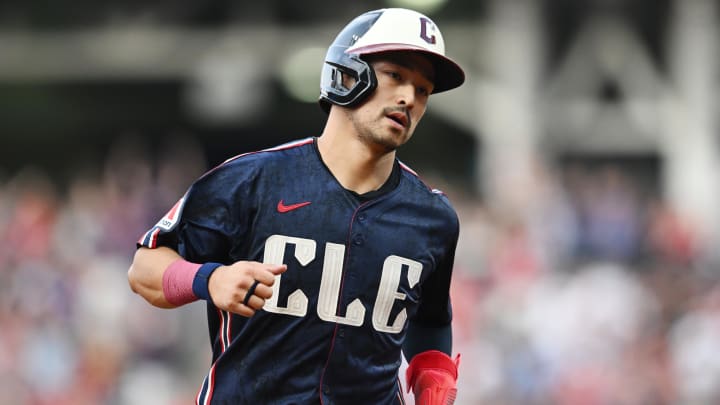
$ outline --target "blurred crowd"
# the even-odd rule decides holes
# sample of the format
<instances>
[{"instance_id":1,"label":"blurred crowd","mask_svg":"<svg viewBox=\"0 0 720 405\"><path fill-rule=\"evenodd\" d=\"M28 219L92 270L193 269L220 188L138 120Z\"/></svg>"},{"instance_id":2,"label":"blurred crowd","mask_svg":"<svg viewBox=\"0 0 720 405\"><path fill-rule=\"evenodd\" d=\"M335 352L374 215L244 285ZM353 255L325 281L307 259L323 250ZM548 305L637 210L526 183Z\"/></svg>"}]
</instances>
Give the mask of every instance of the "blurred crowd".
<instances>
[{"instance_id":1,"label":"blurred crowd","mask_svg":"<svg viewBox=\"0 0 720 405\"><path fill-rule=\"evenodd\" d=\"M128 135L113 145L101 170L78 170L63 187L56 183L57 174L30 167L4 179L0 187L0 310L0 404L189 404L210 359L204 308L195 304L172 312L153 308L129 290L126 273L139 236L163 215L183 193L192 180L204 172L206 165L201 148L189 137L175 134L158 155L152 157L149 146L140 136Z\"/></svg>"},{"instance_id":2,"label":"blurred crowd","mask_svg":"<svg viewBox=\"0 0 720 405\"><path fill-rule=\"evenodd\" d=\"M541 170L536 177L526 213L509 213L467 200L457 202L462 228L453 289L456 349L463 354L458 401L462 404L504 405L516 404L591 405L720 405L720 274L715 247L698 228L654 192L636 176L611 162L591 168L572 164L560 170Z\"/></svg>"},{"instance_id":3,"label":"blurred crowd","mask_svg":"<svg viewBox=\"0 0 720 405\"><path fill-rule=\"evenodd\" d=\"M660 404L705 405L720 404L720 273L713 246L687 221L657 196L644 195L631 176L611 164L594 170L559 170L538 176L527 213L502 212L454 186L444 189L459 212L461 228L453 287L455 349L462 354L457 404L655 405ZM101 170L78 171L64 185L58 185L53 174L30 167L0 178L0 404L51 404L190 404L211 361L203 305L198 303L170 311L153 308L129 290L125 276L139 236L169 209L193 180L208 168L201 148L191 137L175 134L160 153L153 153L140 136L121 137L110 150Z\"/></svg>"}]
</instances>

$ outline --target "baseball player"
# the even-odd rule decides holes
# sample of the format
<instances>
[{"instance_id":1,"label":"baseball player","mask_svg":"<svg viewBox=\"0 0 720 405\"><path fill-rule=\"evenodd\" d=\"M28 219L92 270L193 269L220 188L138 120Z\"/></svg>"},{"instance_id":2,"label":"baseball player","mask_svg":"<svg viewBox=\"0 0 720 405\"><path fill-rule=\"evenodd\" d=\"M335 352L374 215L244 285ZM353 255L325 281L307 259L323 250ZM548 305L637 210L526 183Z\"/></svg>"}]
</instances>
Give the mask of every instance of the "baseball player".
<instances>
[{"instance_id":1,"label":"baseball player","mask_svg":"<svg viewBox=\"0 0 720 405\"><path fill-rule=\"evenodd\" d=\"M321 76L320 106L329 114L322 135L231 158L198 179L166 215L142 237L128 274L131 289L157 307L170 308L205 299L213 360L195 400L199 404L404 404L403 384L398 377L403 352L409 362L405 384L420 404L449 404L454 403L459 356L452 358L450 283L459 226L456 214L445 195L426 186L412 170L396 159L396 149L409 140L424 114L429 95L454 88L464 83L464 71L444 54L444 40L437 26L427 17L412 10L392 8L366 12L349 23L329 46Z\"/></svg>"}]
</instances>

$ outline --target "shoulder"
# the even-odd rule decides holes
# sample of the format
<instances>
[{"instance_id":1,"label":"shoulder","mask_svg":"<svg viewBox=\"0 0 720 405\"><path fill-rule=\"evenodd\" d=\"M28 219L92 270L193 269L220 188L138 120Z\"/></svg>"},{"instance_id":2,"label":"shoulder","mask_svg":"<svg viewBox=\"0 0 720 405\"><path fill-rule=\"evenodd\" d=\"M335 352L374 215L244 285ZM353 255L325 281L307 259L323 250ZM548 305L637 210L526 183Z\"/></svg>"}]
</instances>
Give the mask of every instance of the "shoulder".
<instances>
[{"instance_id":1,"label":"shoulder","mask_svg":"<svg viewBox=\"0 0 720 405\"><path fill-rule=\"evenodd\" d=\"M234 167L247 165L264 162L268 160L281 159L289 155L307 153L314 142L314 138L306 138L286 143L269 148L237 155L226 160L214 169L215 170L227 167Z\"/></svg>"},{"instance_id":2,"label":"shoulder","mask_svg":"<svg viewBox=\"0 0 720 405\"><path fill-rule=\"evenodd\" d=\"M266 149L241 154L228 159L208 171L196 180L191 186L188 193L191 198L205 204L208 198L217 199L236 199L254 191L260 179L267 179L274 175L267 170L281 171L293 162L298 162L290 155L302 156L307 155L312 149L313 138L308 138Z\"/></svg>"},{"instance_id":3,"label":"shoulder","mask_svg":"<svg viewBox=\"0 0 720 405\"><path fill-rule=\"evenodd\" d=\"M277 158L280 158L288 154L304 153L309 150L308 146L312 146L315 141L314 138L306 138L286 143L269 148L237 155L228 159L219 166L230 165L234 163Z\"/></svg>"},{"instance_id":4,"label":"shoulder","mask_svg":"<svg viewBox=\"0 0 720 405\"><path fill-rule=\"evenodd\" d=\"M263 167L274 161L286 161L290 155L301 155L306 154L311 151L314 138L305 138L275 146L270 148L244 153L231 157L204 174L200 179L216 179L231 176L239 180L258 173Z\"/></svg>"},{"instance_id":5,"label":"shoulder","mask_svg":"<svg viewBox=\"0 0 720 405\"><path fill-rule=\"evenodd\" d=\"M398 160L401 171L401 175L410 191L415 194L424 201L456 222L458 221L456 212L447 195L441 190L430 186L423 180L417 172L404 163Z\"/></svg>"}]
</instances>

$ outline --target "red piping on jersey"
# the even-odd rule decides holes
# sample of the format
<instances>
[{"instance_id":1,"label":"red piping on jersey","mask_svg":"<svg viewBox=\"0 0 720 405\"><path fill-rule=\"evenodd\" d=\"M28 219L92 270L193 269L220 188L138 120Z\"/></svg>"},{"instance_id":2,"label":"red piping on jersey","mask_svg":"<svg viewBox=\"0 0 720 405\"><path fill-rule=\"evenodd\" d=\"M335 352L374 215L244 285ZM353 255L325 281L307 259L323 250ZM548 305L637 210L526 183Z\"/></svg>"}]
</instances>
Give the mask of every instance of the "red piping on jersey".
<instances>
[{"instance_id":1,"label":"red piping on jersey","mask_svg":"<svg viewBox=\"0 0 720 405\"><path fill-rule=\"evenodd\" d=\"M212 398L214 391L215 375L215 371L216 365L213 365L213 366L210 371L208 385L208 391L205 400L205 404L210 404L212 400Z\"/></svg>"},{"instance_id":2,"label":"red piping on jersey","mask_svg":"<svg viewBox=\"0 0 720 405\"><path fill-rule=\"evenodd\" d=\"M155 248L157 241L157 237L161 229L155 226L150 230L146 232L141 236L136 244L145 246L145 240L148 239L147 247L151 248Z\"/></svg>"},{"instance_id":3,"label":"red piping on jersey","mask_svg":"<svg viewBox=\"0 0 720 405\"><path fill-rule=\"evenodd\" d=\"M197 405L205 405L209 404L212 399L214 384L215 364L213 364L202 386L201 386L195 401ZM204 386L207 381L207 391L205 396L202 395Z\"/></svg>"},{"instance_id":4,"label":"red piping on jersey","mask_svg":"<svg viewBox=\"0 0 720 405\"><path fill-rule=\"evenodd\" d=\"M231 343L232 339L232 334L231 330L232 324L232 315L230 312L224 311L224 315L228 316L227 317L227 321L226 326L224 329L224 338L225 336L224 348L223 352L228 348Z\"/></svg>"},{"instance_id":5,"label":"red piping on jersey","mask_svg":"<svg viewBox=\"0 0 720 405\"><path fill-rule=\"evenodd\" d=\"M314 142L314 138L307 139L301 140L296 141L270 148L257 151L248 152L229 158L222 163L218 167L242 157L258 153L278 151L290 149L308 144ZM212 171L216 169L212 169Z\"/></svg>"},{"instance_id":6,"label":"red piping on jersey","mask_svg":"<svg viewBox=\"0 0 720 405\"><path fill-rule=\"evenodd\" d=\"M336 315L342 302L344 283L345 269L348 262L348 257L350 252L351 246L352 225L357 214L365 205L372 201L366 201L358 206L353 213L348 231L348 237L346 241L346 246L347 246L343 263L343 270L341 274L341 280L338 301L336 309ZM318 392L321 404L324 404L322 393L322 389L325 372L327 371L330 359L334 349L334 344L336 340L337 333L339 326L338 322L336 324L333 333L327 358L321 374L318 390Z\"/></svg>"},{"instance_id":7,"label":"red piping on jersey","mask_svg":"<svg viewBox=\"0 0 720 405\"><path fill-rule=\"evenodd\" d=\"M409 172L414 175L414 176L419 178L419 175L407 165L399 161L398 162L401 168Z\"/></svg>"},{"instance_id":8,"label":"red piping on jersey","mask_svg":"<svg viewBox=\"0 0 720 405\"><path fill-rule=\"evenodd\" d=\"M217 311L219 316L220 316L221 322L220 327L218 332L218 336L220 345L220 350L221 354L225 352L226 348L226 331L225 324L226 326L225 317L223 311L222 311L218 309Z\"/></svg>"},{"instance_id":9,"label":"red piping on jersey","mask_svg":"<svg viewBox=\"0 0 720 405\"><path fill-rule=\"evenodd\" d=\"M203 178L226 164L245 156L267 152L271 152L285 150L290 149L308 144L314 142L314 137L306 139L295 141L274 147L261 150L257 151L248 152L237 155L227 159L218 165L209 170L199 178Z\"/></svg>"},{"instance_id":10,"label":"red piping on jersey","mask_svg":"<svg viewBox=\"0 0 720 405\"><path fill-rule=\"evenodd\" d=\"M417 173L408 166L403 163L399 161L398 162L401 168L415 176L426 188L432 192L432 193L437 194L445 195L446 194L442 191L438 189L433 188L427 185Z\"/></svg>"},{"instance_id":11,"label":"red piping on jersey","mask_svg":"<svg viewBox=\"0 0 720 405\"><path fill-rule=\"evenodd\" d=\"M220 341L220 346L221 350L216 361L212 365L206 378L207 384L207 392L201 404L201 401L204 385L201 386L196 399L197 405L202 405L209 404L212 399L214 388L214 379L215 369L218 361L229 345L231 333L231 319L232 315L228 312L217 309L218 316L220 317L220 325L218 333ZM225 316L227 314L227 322Z\"/></svg>"},{"instance_id":12,"label":"red piping on jersey","mask_svg":"<svg viewBox=\"0 0 720 405\"><path fill-rule=\"evenodd\" d=\"M149 241L149 247L152 248L156 248L158 235L159 235L160 230L161 229L157 228L153 231L152 231L150 240Z\"/></svg>"},{"instance_id":13,"label":"red piping on jersey","mask_svg":"<svg viewBox=\"0 0 720 405\"><path fill-rule=\"evenodd\" d=\"M181 198L171 209L168 213L166 217L170 220L172 220L177 212L180 205L183 200L183 198Z\"/></svg>"}]
</instances>

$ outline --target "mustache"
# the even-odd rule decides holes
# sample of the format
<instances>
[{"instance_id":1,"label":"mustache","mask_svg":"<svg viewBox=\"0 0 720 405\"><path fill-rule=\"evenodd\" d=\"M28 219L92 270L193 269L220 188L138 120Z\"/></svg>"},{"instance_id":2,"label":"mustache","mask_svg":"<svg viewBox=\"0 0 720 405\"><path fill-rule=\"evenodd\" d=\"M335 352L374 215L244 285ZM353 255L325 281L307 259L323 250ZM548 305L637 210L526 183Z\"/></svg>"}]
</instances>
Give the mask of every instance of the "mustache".
<instances>
[{"instance_id":1,"label":"mustache","mask_svg":"<svg viewBox=\"0 0 720 405\"><path fill-rule=\"evenodd\" d=\"M406 127L409 128L412 126L412 119L410 115L410 113L407 108L403 107L387 107L383 109L383 114L386 115L393 113L399 112L405 115L406 117L407 123Z\"/></svg>"}]
</instances>

